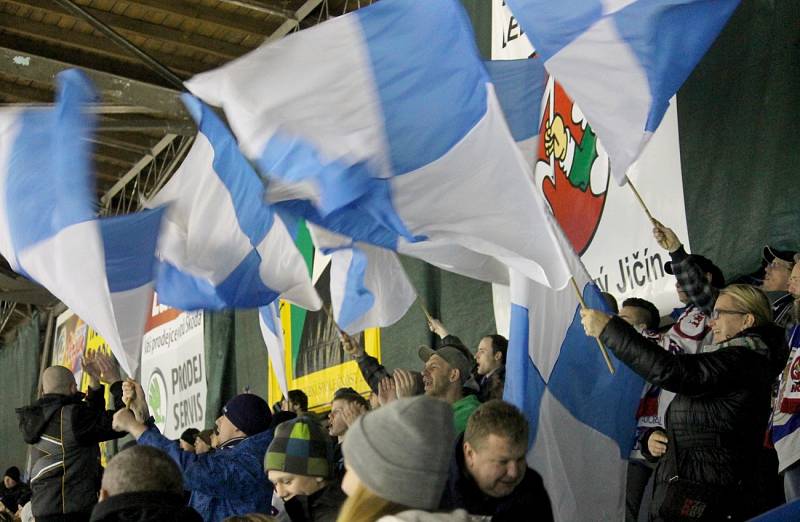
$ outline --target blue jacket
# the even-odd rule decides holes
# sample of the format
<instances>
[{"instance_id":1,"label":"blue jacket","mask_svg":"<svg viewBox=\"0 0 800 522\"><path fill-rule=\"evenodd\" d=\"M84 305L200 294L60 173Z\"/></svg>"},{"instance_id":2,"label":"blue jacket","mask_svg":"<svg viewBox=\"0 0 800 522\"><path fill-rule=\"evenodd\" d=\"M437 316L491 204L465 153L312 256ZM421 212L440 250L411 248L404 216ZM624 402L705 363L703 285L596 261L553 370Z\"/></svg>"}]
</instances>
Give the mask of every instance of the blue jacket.
<instances>
[{"instance_id":1,"label":"blue jacket","mask_svg":"<svg viewBox=\"0 0 800 522\"><path fill-rule=\"evenodd\" d=\"M205 522L218 522L229 516L258 512L268 514L270 510L273 487L264 472L263 464L266 451L273 438L272 429L244 439L236 445L228 446L213 452L199 455L181 450L177 441L172 441L163 436L156 427L151 427L139 438L138 443L158 448L168 453L181 469L183 476L185 489L192 491L190 505L202 516Z\"/></svg>"}]
</instances>

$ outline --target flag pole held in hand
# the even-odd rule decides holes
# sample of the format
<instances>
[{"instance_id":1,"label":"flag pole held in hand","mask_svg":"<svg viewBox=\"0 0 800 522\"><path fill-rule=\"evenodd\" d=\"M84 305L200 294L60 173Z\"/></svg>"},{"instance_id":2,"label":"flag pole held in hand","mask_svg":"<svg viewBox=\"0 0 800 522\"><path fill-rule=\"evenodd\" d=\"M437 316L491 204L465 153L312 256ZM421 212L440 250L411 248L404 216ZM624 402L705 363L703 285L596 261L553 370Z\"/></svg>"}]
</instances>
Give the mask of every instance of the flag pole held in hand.
<instances>
[{"instance_id":1,"label":"flag pole held in hand","mask_svg":"<svg viewBox=\"0 0 800 522\"><path fill-rule=\"evenodd\" d=\"M615 369L608 353L607 349L599 338L595 338L596 341L610 373L613 374L615 373ZM578 297L579 302L582 309L586 309L587 307L585 301L575 280L574 277L570 277L570 281Z\"/></svg>"}]
</instances>

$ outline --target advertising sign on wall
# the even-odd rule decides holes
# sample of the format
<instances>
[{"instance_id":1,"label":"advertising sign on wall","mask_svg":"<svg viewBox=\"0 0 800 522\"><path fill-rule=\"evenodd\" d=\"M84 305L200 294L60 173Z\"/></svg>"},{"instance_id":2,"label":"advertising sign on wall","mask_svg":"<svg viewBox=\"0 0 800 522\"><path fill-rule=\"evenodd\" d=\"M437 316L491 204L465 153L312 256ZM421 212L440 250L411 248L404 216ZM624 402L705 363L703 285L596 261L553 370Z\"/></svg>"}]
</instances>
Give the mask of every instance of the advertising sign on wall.
<instances>
[{"instance_id":1,"label":"advertising sign on wall","mask_svg":"<svg viewBox=\"0 0 800 522\"><path fill-rule=\"evenodd\" d=\"M184 312L156 303L151 308L151 314L146 323L141 356L141 381L150 411L160 431L169 438L178 438L185 429L192 427L202 430L206 427L205 411L207 390L206 365L204 350L204 324L202 311Z\"/></svg>"}]
</instances>

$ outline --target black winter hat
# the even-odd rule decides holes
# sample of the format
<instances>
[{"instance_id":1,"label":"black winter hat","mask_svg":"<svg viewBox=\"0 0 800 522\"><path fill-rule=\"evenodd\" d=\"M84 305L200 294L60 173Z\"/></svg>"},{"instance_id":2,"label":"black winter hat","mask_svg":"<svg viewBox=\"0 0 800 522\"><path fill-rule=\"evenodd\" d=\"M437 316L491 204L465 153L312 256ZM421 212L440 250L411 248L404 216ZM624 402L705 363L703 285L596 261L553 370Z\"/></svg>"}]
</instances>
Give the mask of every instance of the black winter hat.
<instances>
[{"instance_id":1,"label":"black winter hat","mask_svg":"<svg viewBox=\"0 0 800 522\"><path fill-rule=\"evenodd\" d=\"M244 393L236 396L229 400L227 404L223 407L223 414L240 430L248 436L263 432L270 427L272 416L269 406L264 399L256 395L248 393Z\"/></svg>"},{"instance_id":2,"label":"black winter hat","mask_svg":"<svg viewBox=\"0 0 800 522\"><path fill-rule=\"evenodd\" d=\"M17 482L21 482L21 477L20 470L15 466L10 466L5 472L4 477L6 476L12 479Z\"/></svg>"}]
</instances>

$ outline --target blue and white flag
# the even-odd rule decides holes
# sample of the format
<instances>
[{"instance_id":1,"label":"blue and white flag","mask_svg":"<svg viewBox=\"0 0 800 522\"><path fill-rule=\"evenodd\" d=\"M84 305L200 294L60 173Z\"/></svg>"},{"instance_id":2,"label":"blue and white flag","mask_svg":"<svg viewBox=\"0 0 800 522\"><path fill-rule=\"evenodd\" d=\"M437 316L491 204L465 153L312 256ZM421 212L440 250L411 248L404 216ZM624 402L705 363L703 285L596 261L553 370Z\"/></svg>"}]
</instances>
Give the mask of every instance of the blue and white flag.
<instances>
[{"instance_id":1,"label":"blue and white flag","mask_svg":"<svg viewBox=\"0 0 800 522\"><path fill-rule=\"evenodd\" d=\"M284 338L280 313L280 304L279 300L275 300L266 306L259 307L259 323L263 339L266 346L271 363L273 371L277 379L279 386L284 397L288 397L288 383L285 364L285 349Z\"/></svg>"},{"instance_id":2,"label":"blue and white flag","mask_svg":"<svg viewBox=\"0 0 800 522\"><path fill-rule=\"evenodd\" d=\"M493 60L484 62L496 92L497 97L513 138L522 152L523 157L527 159L531 172L533 172L539 140L539 124L541 117L542 105L548 77L541 58L536 57L527 59L505 60Z\"/></svg>"},{"instance_id":3,"label":"blue and white flag","mask_svg":"<svg viewBox=\"0 0 800 522\"><path fill-rule=\"evenodd\" d=\"M98 219L89 141L93 130L93 119L82 107L94 99L94 92L88 80L75 69L58 74L59 91L56 107L49 109L8 110L0 113L0 251L15 271L41 284L86 322L105 339L122 368L130 375L134 375L139 363L142 336L152 294L155 259L154 254L163 208L121 217Z\"/></svg>"},{"instance_id":4,"label":"blue and white flag","mask_svg":"<svg viewBox=\"0 0 800 522\"><path fill-rule=\"evenodd\" d=\"M638 157L665 114L671 99L712 44L738 4L738 0L602 0L558 2L550 0L507 0L508 5L550 72L582 110L610 157L613 175L620 185L624 184L627 170Z\"/></svg>"},{"instance_id":5,"label":"blue and white flag","mask_svg":"<svg viewBox=\"0 0 800 522\"><path fill-rule=\"evenodd\" d=\"M616 371L613 375L608 370L595 339L585 335L580 319L578 298L573 287L553 290L529 280L517 272L511 271L511 315L504 398L521 408L528 418L531 428L531 443L528 454L528 463L541 474L551 499L555 521L597 520L622 520L624 516L625 485L627 460L634 442L635 413L643 383L640 378L611 355ZM563 258L571 270L589 308L607 309L604 299L564 237L557 231L561 239Z\"/></svg>"},{"instance_id":6,"label":"blue and white flag","mask_svg":"<svg viewBox=\"0 0 800 522\"><path fill-rule=\"evenodd\" d=\"M215 70L197 75L186 84L193 93L211 104L222 106L242 149L272 181L267 198L307 220L358 241L418 257L449 270L485 280L507 280L507 273L497 266L512 265L531 278L557 288L564 285L568 275L546 255L555 243L545 222L545 205L535 190L528 169L507 127L494 87L476 49L469 20L458 0L385 0L266 45ZM464 256L453 255L454 248L472 253Z\"/></svg>"},{"instance_id":7,"label":"blue and white flag","mask_svg":"<svg viewBox=\"0 0 800 522\"><path fill-rule=\"evenodd\" d=\"M341 329L352 335L372 327L384 327L392 325L403 317L416 298L416 292L395 252L365 243L354 243L348 238L327 231L313 225L308 226L314 244L321 252L330 256L330 293L334 320Z\"/></svg>"},{"instance_id":8,"label":"blue and white flag","mask_svg":"<svg viewBox=\"0 0 800 522\"><path fill-rule=\"evenodd\" d=\"M170 204L158 248L160 264L156 286L160 302L184 310L264 306L279 296L307 309L318 310L321 302L311 283L305 264L282 220L264 200L264 185L248 161L242 156L232 135L210 108L192 96L185 94L183 101L199 126L199 133L185 160L162 190L149 202L147 206Z\"/></svg>"}]
</instances>

